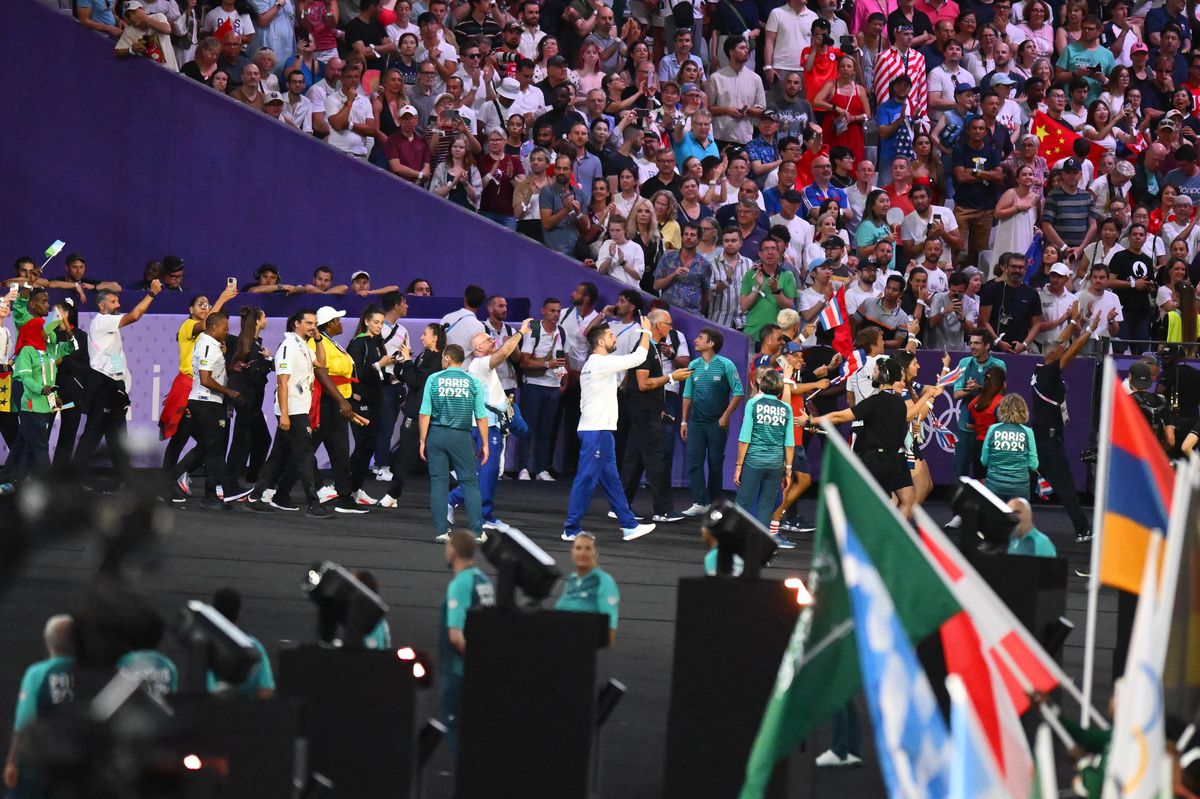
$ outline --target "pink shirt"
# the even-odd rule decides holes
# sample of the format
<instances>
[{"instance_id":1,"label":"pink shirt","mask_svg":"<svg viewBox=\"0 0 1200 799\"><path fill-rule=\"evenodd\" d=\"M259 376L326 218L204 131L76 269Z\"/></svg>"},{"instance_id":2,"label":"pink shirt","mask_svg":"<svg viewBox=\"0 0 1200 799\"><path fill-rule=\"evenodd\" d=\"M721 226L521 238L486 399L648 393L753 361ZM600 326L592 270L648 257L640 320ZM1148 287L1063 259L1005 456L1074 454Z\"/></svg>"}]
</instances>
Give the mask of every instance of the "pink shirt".
<instances>
[{"instance_id":1,"label":"pink shirt","mask_svg":"<svg viewBox=\"0 0 1200 799\"><path fill-rule=\"evenodd\" d=\"M878 0L860 0L856 5L851 27L851 33L856 34L865 30L868 18L872 13L880 13L886 18L890 13L898 8L898 0L884 0L885 9ZM885 42L887 41L887 28L886 23L881 34Z\"/></svg>"},{"instance_id":2,"label":"pink shirt","mask_svg":"<svg viewBox=\"0 0 1200 799\"><path fill-rule=\"evenodd\" d=\"M954 24L960 12L959 5L953 0L947 0L943 5L936 7L925 0L915 0L914 6L917 10L926 14L934 26L941 20L947 20Z\"/></svg>"}]
</instances>

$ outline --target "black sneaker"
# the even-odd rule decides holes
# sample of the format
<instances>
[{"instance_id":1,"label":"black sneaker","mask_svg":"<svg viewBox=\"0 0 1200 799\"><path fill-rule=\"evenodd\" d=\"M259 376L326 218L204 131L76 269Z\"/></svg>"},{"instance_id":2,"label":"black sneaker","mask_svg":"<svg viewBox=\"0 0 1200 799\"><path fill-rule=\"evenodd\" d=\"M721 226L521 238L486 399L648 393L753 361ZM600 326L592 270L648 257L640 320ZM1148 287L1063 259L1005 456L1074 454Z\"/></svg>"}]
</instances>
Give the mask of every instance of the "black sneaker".
<instances>
[{"instance_id":1,"label":"black sneaker","mask_svg":"<svg viewBox=\"0 0 1200 799\"><path fill-rule=\"evenodd\" d=\"M318 518L327 518L333 515L333 511L325 507L318 502L313 502L308 505L307 514L308 516Z\"/></svg>"},{"instance_id":2,"label":"black sneaker","mask_svg":"<svg viewBox=\"0 0 1200 799\"><path fill-rule=\"evenodd\" d=\"M366 514L370 511L365 507L357 504L352 500L348 502L339 500L335 504L333 509L336 513L347 514Z\"/></svg>"},{"instance_id":3,"label":"black sneaker","mask_svg":"<svg viewBox=\"0 0 1200 799\"><path fill-rule=\"evenodd\" d=\"M1080 544L1092 542L1093 535L1091 529L1083 532L1076 535L1075 541Z\"/></svg>"},{"instance_id":4,"label":"black sneaker","mask_svg":"<svg viewBox=\"0 0 1200 799\"><path fill-rule=\"evenodd\" d=\"M245 502L239 504L249 511L259 513L272 513L274 510L271 505L261 499L257 492L252 492Z\"/></svg>"},{"instance_id":5,"label":"black sneaker","mask_svg":"<svg viewBox=\"0 0 1200 799\"><path fill-rule=\"evenodd\" d=\"M225 511L229 509L222 500L214 496L207 496L200 502L199 507L204 510L215 511Z\"/></svg>"},{"instance_id":6,"label":"black sneaker","mask_svg":"<svg viewBox=\"0 0 1200 799\"><path fill-rule=\"evenodd\" d=\"M223 501L226 503L236 502L250 496L254 491L254 486L241 486L236 484L231 488L224 491Z\"/></svg>"},{"instance_id":7,"label":"black sneaker","mask_svg":"<svg viewBox=\"0 0 1200 799\"><path fill-rule=\"evenodd\" d=\"M288 496L277 494L272 497L270 501L265 504L275 509L285 511L298 511L300 506Z\"/></svg>"}]
</instances>

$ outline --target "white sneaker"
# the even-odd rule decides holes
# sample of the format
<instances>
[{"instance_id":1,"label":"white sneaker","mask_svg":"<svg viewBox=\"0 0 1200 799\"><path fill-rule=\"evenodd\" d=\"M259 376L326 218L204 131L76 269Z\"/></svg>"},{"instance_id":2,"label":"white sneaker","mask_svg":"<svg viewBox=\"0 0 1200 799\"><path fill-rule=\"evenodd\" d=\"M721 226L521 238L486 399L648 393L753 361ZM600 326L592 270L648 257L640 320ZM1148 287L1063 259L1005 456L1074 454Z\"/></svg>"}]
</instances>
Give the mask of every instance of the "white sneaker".
<instances>
[{"instance_id":1,"label":"white sneaker","mask_svg":"<svg viewBox=\"0 0 1200 799\"><path fill-rule=\"evenodd\" d=\"M276 493L276 489L270 488L271 489L266 489L261 492L260 498L262 502L269 503L274 497Z\"/></svg>"},{"instance_id":2,"label":"white sneaker","mask_svg":"<svg viewBox=\"0 0 1200 799\"><path fill-rule=\"evenodd\" d=\"M817 767L825 768L842 767L847 763L830 749L825 751L814 760Z\"/></svg>"},{"instance_id":3,"label":"white sneaker","mask_svg":"<svg viewBox=\"0 0 1200 799\"><path fill-rule=\"evenodd\" d=\"M383 482L391 482L393 479L393 475L389 467L383 467L374 471L376 479Z\"/></svg>"},{"instance_id":4,"label":"white sneaker","mask_svg":"<svg viewBox=\"0 0 1200 799\"><path fill-rule=\"evenodd\" d=\"M494 519L490 521L484 521L482 525L484 530L494 530L505 533L508 533L514 530L515 528L499 519Z\"/></svg>"},{"instance_id":5,"label":"white sneaker","mask_svg":"<svg viewBox=\"0 0 1200 799\"><path fill-rule=\"evenodd\" d=\"M632 541L644 536L656 529L654 524L640 524L632 528L622 528L623 541Z\"/></svg>"},{"instance_id":6,"label":"white sneaker","mask_svg":"<svg viewBox=\"0 0 1200 799\"><path fill-rule=\"evenodd\" d=\"M708 510L708 506L697 503L693 503L689 508L685 509L682 513L684 516L691 517L699 516L705 514Z\"/></svg>"},{"instance_id":7,"label":"white sneaker","mask_svg":"<svg viewBox=\"0 0 1200 799\"><path fill-rule=\"evenodd\" d=\"M455 522L455 506L448 504L447 507L447 522L450 527L453 527Z\"/></svg>"},{"instance_id":8,"label":"white sneaker","mask_svg":"<svg viewBox=\"0 0 1200 799\"><path fill-rule=\"evenodd\" d=\"M359 489L354 495L354 499L358 504L372 506L378 504L378 501L369 496L363 489Z\"/></svg>"},{"instance_id":9,"label":"white sneaker","mask_svg":"<svg viewBox=\"0 0 1200 799\"><path fill-rule=\"evenodd\" d=\"M959 529L962 524L962 519L960 515L955 515L951 520L944 525L946 529Z\"/></svg>"},{"instance_id":10,"label":"white sneaker","mask_svg":"<svg viewBox=\"0 0 1200 799\"><path fill-rule=\"evenodd\" d=\"M216 495L219 499L224 500L224 490L222 485L218 485L215 490Z\"/></svg>"},{"instance_id":11,"label":"white sneaker","mask_svg":"<svg viewBox=\"0 0 1200 799\"><path fill-rule=\"evenodd\" d=\"M449 538L449 533L443 533L435 538L435 542L439 543L443 543L443 544L447 542Z\"/></svg>"},{"instance_id":12,"label":"white sneaker","mask_svg":"<svg viewBox=\"0 0 1200 799\"><path fill-rule=\"evenodd\" d=\"M561 540L571 542L576 541L577 535L573 533L570 533L564 530L561 535Z\"/></svg>"},{"instance_id":13,"label":"white sneaker","mask_svg":"<svg viewBox=\"0 0 1200 799\"><path fill-rule=\"evenodd\" d=\"M536 481L555 482L556 480L547 470L543 470L536 475Z\"/></svg>"},{"instance_id":14,"label":"white sneaker","mask_svg":"<svg viewBox=\"0 0 1200 799\"><path fill-rule=\"evenodd\" d=\"M480 544L486 543L488 539L488 536L486 532L481 532L479 536L476 538L476 542Z\"/></svg>"},{"instance_id":15,"label":"white sneaker","mask_svg":"<svg viewBox=\"0 0 1200 799\"><path fill-rule=\"evenodd\" d=\"M619 519L615 511L611 510L607 512L607 517L614 520ZM635 513L634 516L635 520L640 521L646 517L640 516Z\"/></svg>"},{"instance_id":16,"label":"white sneaker","mask_svg":"<svg viewBox=\"0 0 1200 799\"><path fill-rule=\"evenodd\" d=\"M843 766L852 767L862 766L863 762L861 758L851 753L848 753L842 764Z\"/></svg>"},{"instance_id":17,"label":"white sneaker","mask_svg":"<svg viewBox=\"0 0 1200 799\"><path fill-rule=\"evenodd\" d=\"M186 472L177 479L177 485L182 493L187 496L191 496L191 484L190 477Z\"/></svg>"},{"instance_id":18,"label":"white sneaker","mask_svg":"<svg viewBox=\"0 0 1200 799\"><path fill-rule=\"evenodd\" d=\"M378 506L384 508L397 508L398 506L397 500L393 498L390 495L386 494L378 501Z\"/></svg>"},{"instance_id":19,"label":"white sneaker","mask_svg":"<svg viewBox=\"0 0 1200 799\"><path fill-rule=\"evenodd\" d=\"M521 469L518 475L518 481L530 481L531 477L530 473L528 469Z\"/></svg>"},{"instance_id":20,"label":"white sneaker","mask_svg":"<svg viewBox=\"0 0 1200 799\"><path fill-rule=\"evenodd\" d=\"M318 490L318 498L321 503L325 503L338 498L338 492L331 486L324 486Z\"/></svg>"}]
</instances>

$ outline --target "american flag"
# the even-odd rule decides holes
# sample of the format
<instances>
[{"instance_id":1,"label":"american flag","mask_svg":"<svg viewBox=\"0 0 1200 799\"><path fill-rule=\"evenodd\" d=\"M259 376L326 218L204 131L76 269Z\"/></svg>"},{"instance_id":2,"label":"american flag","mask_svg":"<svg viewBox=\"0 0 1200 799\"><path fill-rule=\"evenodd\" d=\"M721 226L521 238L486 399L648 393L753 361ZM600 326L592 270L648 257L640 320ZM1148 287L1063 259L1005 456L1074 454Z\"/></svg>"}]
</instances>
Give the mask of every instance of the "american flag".
<instances>
[{"instance_id":1,"label":"american flag","mask_svg":"<svg viewBox=\"0 0 1200 799\"><path fill-rule=\"evenodd\" d=\"M912 81L912 86L908 99L907 108L910 119L925 118L928 113L928 82L925 57L911 47L907 54L903 56L893 47L879 55L875 67L875 91L878 106L889 98L889 87L891 82L901 74L907 74Z\"/></svg>"},{"instance_id":2,"label":"american flag","mask_svg":"<svg viewBox=\"0 0 1200 799\"><path fill-rule=\"evenodd\" d=\"M848 317L845 304L845 286L841 285L837 290L829 302L821 312L818 318L818 328L822 331L834 329L846 323Z\"/></svg>"}]
</instances>

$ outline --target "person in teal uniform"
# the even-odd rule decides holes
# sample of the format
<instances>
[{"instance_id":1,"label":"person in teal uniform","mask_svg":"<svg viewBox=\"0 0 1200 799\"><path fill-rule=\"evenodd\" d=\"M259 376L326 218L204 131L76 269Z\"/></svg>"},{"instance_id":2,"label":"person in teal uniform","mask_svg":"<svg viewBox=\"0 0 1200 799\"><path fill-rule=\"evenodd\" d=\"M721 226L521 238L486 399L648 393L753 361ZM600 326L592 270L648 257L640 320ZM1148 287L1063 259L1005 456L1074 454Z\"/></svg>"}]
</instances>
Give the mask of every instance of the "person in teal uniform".
<instances>
[{"instance_id":1,"label":"person in teal uniform","mask_svg":"<svg viewBox=\"0 0 1200 799\"><path fill-rule=\"evenodd\" d=\"M458 480L470 525L477 538L482 538L482 502L475 460L475 447L471 432L473 426L478 429L481 448L480 464L486 464L490 456L486 390L477 379L462 369L465 355L461 346L449 344L442 353L442 370L430 376L425 385L418 420L421 459L427 460L430 477L430 505L436 540L442 542L448 541L449 515L453 511L448 504L450 471L454 471Z\"/></svg>"},{"instance_id":2,"label":"person in teal uniform","mask_svg":"<svg viewBox=\"0 0 1200 799\"><path fill-rule=\"evenodd\" d=\"M1009 499L1008 505L1017 515L1019 520L1010 540L1006 554L1012 555L1053 558L1057 556L1056 548L1049 538L1034 526L1032 518L1032 508L1028 499L1021 497Z\"/></svg>"},{"instance_id":3,"label":"person in teal uniform","mask_svg":"<svg viewBox=\"0 0 1200 799\"><path fill-rule=\"evenodd\" d=\"M383 650L390 649L392 644L390 630L386 617L380 619L374 628L364 637L363 644L364 648L371 650ZM380 595L378 583L373 574L365 570L355 570L352 575L374 593Z\"/></svg>"},{"instance_id":4,"label":"person in teal uniform","mask_svg":"<svg viewBox=\"0 0 1200 799\"><path fill-rule=\"evenodd\" d=\"M1020 395L1008 394L1000 402L996 410L997 423L990 426L985 434L980 462L987 468L985 486L1002 500L1017 498L1029 499L1031 475L1038 469L1038 453L1033 432L1027 425L1029 418L1028 406Z\"/></svg>"},{"instance_id":5,"label":"person in teal uniform","mask_svg":"<svg viewBox=\"0 0 1200 799\"><path fill-rule=\"evenodd\" d=\"M137 648L121 656L116 663L117 670L140 682L152 696L161 700L178 691L179 680L177 667L171 659L157 649L165 629L165 623L162 618L156 615L153 624L148 626L143 639L136 643Z\"/></svg>"},{"instance_id":6,"label":"person in teal uniform","mask_svg":"<svg viewBox=\"0 0 1200 799\"><path fill-rule=\"evenodd\" d=\"M33 799L44 795L35 774L29 768L22 768L20 742L23 732L35 722L40 715L56 705L67 703L73 699L73 621L69 615L55 615L48 620L44 629L43 637L49 657L30 666L26 669L20 685L10 748L4 771L4 785L10 792L11 799Z\"/></svg>"},{"instance_id":7,"label":"person in teal uniform","mask_svg":"<svg viewBox=\"0 0 1200 799\"><path fill-rule=\"evenodd\" d=\"M704 568L706 576L717 576L719 562L718 541L707 528L701 527L701 538L709 548L704 558ZM744 561L740 555L733 555L732 574L733 578L740 576L744 568Z\"/></svg>"},{"instance_id":8,"label":"person in teal uniform","mask_svg":"<svg viewBox=\"0 0 1200 799\"><path fill-rule=\"evenodd\" d=\"M441 721L447 729L446 738L453 761L457 761L458 739L458 711L461 700L466 642L464 631L468 611L476 607L487 607L495 604L495 592L491 580L476 564L476 538L466 531L456 530L447 534L445 542L445 557L448 568L455 574L447 588L442 607L442 621L439 639L439 683L441 687L440 708Z\"/></svg>"},{"instance_id":9,"label":"person in teal uniform","mask_svg":"<svg viewBox=\"0 0 1200 799\"><path fill-rule=\"evenodd\" d=\"M687 367L691 372L683 387L680 435L686 445L687 464L693 504L682 513L686 516L697 516L705 512L710 504L722 498L723 469L728 429L732 415L745 394L735 364L719 354L724 342L723 334L718 329L705 327L700 332L692 344L697 355ZM707 480L704 471L706 463L708 468Z\"/></svg>"},{"instance_id":10,"label":"person in teal uniform","mask_svg":"<svg viewBox=\"0 0 1200 799\"><path fill-rule=\"evenodd\" d=\"M606 572L597 566L598 558L594 536L582 531L576 537L572 547L572 557L576 572L565 579L562 593L555 606L557 610L603 614L608 616L610 644L614 644L618 626L620 596L615 580Z\"/></svg>"},{"instance_id":11,"label":"person in teal uniform","mask_svg":"<svg viewBox=\"0 0 1200 799\"><path fill-rule=\"evenodd\" d=\"M783 376L773 369L759 369L756 376L760 392L747 403L738 442L738 453L734 481L738 488L736 502L762 523L768 528L780 486L785 493L791 477L795 440L791 405L779 399L783 389ZM776 544L781 548L794 548L794 544L776 535Z\"/></svg>"},{"instance_id":12,"label":"person in teal uniform","mask_svg":"<svg viewBox=\"0 0 1200 799\"><path fill-rule=\"evenodd\" d=\"M207 675L207 686L210 693L233 693L239 696L267 698L273 695L275 688L273 673L268 653L260 641L246 633L259 653L260 661L243 682L233 685L219 681L216 675L210 671ZM232 624L237 625L240 614L242 599L240 593L234 589L229 587L220 589L215 593L211 606L227 618Z\"/></svg>"}]
</instances>

